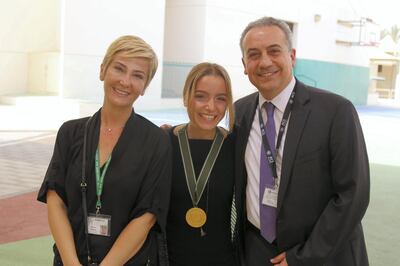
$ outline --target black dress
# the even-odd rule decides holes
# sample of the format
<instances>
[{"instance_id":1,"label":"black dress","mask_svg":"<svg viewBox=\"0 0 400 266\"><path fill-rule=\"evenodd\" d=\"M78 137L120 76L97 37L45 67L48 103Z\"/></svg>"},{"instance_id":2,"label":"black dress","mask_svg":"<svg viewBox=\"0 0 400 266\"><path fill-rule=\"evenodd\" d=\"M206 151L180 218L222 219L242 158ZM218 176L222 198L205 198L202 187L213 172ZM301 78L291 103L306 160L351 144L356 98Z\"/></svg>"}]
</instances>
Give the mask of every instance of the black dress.
<instances>
[{"instance_id":1,"label":"black dress","mask_svg":"<svg viewBox=\"0 0 400 266\"><path fill-rule=\"evenodd\" d=\"M101 213L111 216L111 237L89 235L91 253L93 258L99 262L104 258L121 232L130 221L148 212L153 213L156 217L157 221L140 250L127 264L132 265L144 265L152 254L157 253L156 246L156 235L164 233L169 202L171 174L171 149L168 135L149 121L133 112L128 120L119 139L112 152L112 158L105 177L101 200L102 204ZM67 207L67 213L73 232L76 249L80 262L85 266L87 262L87 255L84 229L81 191L80 187L81 177L83 137L85 124L88 118L82 118L64 123L58 133L52 158L38 196L39 201L46 202L46 194L49 189L55 190ZM92 118L88 125L87 157L86 170L88 188L87 195L88 213L95 213L96 193L96 183L94 161L96 149L98 145L100 121L100 110ZM60 260L56 247L54 246L55 260Z\"/></svg>"},{"instance_id":2,"label":"black dress","mask_svg":"<svg viewBox=\"0 0 400 266\"><path fill-rule=\"evenodd\" d=\"M231 239L231 231L230 220L232 203L234 180L234 143L231 135L226 138L215 163L206 187L198 206L207 212L207 219L206 224L202 227L206 235L201 237L200 228L192 228L186 223L185 216L187 210L193 207L186 181L179 145L178 138L171 132L171 137L173 149L173 160L172 183L170 207L167 223L167 239L170 263L170 266L230 266L235 265L234 254ZM189 139L189 144L196 176L198 176L212 144L212 140L207 140Z\"/></svg>"}]
</instances>

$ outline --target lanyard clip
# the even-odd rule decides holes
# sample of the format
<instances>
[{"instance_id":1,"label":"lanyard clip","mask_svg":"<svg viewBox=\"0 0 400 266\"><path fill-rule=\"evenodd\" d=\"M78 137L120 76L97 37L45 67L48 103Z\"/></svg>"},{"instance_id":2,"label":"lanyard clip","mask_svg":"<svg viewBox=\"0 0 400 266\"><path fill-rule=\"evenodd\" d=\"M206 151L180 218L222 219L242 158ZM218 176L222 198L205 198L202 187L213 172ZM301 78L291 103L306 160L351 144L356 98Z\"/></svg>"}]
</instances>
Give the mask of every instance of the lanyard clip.
<instances>
[{"instance_id":1,"label":"lanyard clip","mask_svg":"<svg viewBox=\"0 0 400 266\"><path fill-rule=\"evenodd\" d=\"M100 210L102 206L101 203L100 197L99 195L96 203L96 215L100 214Z\"/></svg>"},{"instance_id":2,"label":"lanyard clip","mask_svg":"<svg viewBox=\"0 0 400 266\"><path fill-rule=\"evenodd\" d=\"M87 188L87 183L83 181L82 181L80 185L82 191L85 192L86 192Z\"/></svg>"}]
</instances>

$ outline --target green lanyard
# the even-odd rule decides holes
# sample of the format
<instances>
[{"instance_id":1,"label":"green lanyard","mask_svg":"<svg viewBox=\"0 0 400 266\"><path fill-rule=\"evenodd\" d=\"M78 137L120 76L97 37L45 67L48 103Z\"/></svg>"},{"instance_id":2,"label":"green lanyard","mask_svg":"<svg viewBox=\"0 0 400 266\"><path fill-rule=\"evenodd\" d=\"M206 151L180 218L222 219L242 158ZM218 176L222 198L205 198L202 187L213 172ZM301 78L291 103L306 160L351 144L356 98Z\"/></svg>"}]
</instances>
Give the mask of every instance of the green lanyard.
<instances>
[{"instance_id":1,"label":"green lanyard","mask_svg":"<svg viewBox=\"0 0 400 266\"><path fill-rule=\"evenodd\" d=\"M187 125L178 132L178 137L181 154L184 167L185 175L188 188L191 199L194 207L197 207L203 193L209 177L224 141L224 137L220 130L216 127L216 134L209 152L207 156L197 180L196 180L190 148L188 140L187 131Z\"/></svg>"},{"instance_id":2,"label":"green lanyard","mask_svg":"<svg viewBox=\"0 0 400 266\"><path fill-rule=\"evenodd\" d=\"M96 193L97 197L96 208L96 214L99 214L101 207L102 207L101 202L101 195L102 193L104 180L105 174L110 163L111 159L111 155L110 155L105 164L104 168L102 172L100 172L100 165L99 152L99 148L96 149L95 163L96 183Z\"/></svg>"}]
</instances>

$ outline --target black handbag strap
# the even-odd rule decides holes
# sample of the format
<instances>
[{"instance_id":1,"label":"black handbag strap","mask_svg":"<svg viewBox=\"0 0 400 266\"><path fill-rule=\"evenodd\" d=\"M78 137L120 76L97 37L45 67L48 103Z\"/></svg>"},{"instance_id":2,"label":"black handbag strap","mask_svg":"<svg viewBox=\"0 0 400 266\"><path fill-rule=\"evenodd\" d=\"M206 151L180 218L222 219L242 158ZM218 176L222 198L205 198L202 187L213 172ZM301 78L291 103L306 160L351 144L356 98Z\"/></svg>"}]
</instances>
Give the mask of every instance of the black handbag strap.
<instances>
[{"instance_id":1,"label":"black handbag strap","mask_svg":"<svg viewBox=\"0 0 400 266\"><path fill-rule=\"evenodd\" d=\"M84 218L84 222L86 241L86 245L88 260L89 266L92 262L92 260L90 250L90 246L88 232L88 222L87 203L86 194L87 190L86 175L86 157L87 135L87 131L88 125L91 120L91 116L87 121L85 125L84 134L83 144L82 165L81 182L80 187L81 185L82 199L82 206Z\"/></svg>"},{"instance_id":2,"label":"black handbag strap","mask_svg":"<svg viewBox=\"0 0 400 266\"><path fill-rule=\"evenodd\" d=\"M157 243L158 255L158 262L159 266L169 266L169 260L167 247L167 243L166 238L164 233L160 232L156 232Z\"/></svg>"}]
</instances>

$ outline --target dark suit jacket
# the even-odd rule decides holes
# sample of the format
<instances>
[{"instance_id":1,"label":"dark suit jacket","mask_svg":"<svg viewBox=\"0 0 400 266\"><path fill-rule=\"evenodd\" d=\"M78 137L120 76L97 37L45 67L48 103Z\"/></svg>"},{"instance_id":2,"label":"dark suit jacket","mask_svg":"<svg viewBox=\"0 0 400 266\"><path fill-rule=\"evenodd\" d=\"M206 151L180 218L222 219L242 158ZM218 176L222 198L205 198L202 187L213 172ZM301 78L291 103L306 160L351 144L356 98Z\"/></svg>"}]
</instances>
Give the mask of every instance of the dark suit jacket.
<instances>
[{"instance_id":1,"label":"dark suit jacket","mask_svg":"<svg viewBox=\"0 0 400 266\"><path fill-rule=\"evenodd\" d=\"M289 266L298 265L332 265L339 266L356 265L363 266L368 265L368 260L361 222L368 205L370 185L367 153L363 135L356 110L349 100L332 93L307 86L296 80L296 96L289 122L284 148L277 211L277 244L280 252L286 251L286 256ZM242 211L239 215L239 220L243 225L246 220L245 207L245 191L247 177L244 160L245 151L258 100L258 91L235 102L236 114L235 128L237 136L236 149L236 202L238 209Z\"/></svg>"}]
</instances>

